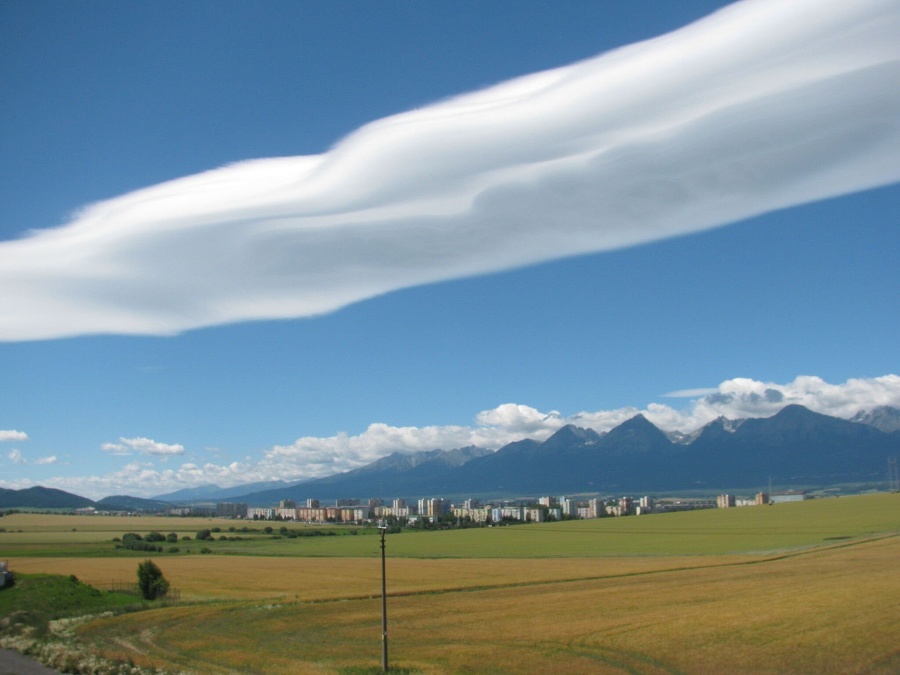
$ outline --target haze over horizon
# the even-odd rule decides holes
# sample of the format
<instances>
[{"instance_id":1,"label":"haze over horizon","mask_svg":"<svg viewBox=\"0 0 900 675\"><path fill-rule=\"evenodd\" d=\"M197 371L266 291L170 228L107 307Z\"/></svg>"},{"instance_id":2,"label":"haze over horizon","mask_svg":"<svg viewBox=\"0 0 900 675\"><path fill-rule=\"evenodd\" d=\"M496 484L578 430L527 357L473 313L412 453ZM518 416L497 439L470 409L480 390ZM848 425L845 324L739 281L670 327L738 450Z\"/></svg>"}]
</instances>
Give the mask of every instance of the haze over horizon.
<instances>
[{"instance_id":1,"label":"haze over horizon","mask_svg":"<svg viewBox=\"0 0 900 675\"><path fill-rule=\"evenodd\" d=\"M39 0L0 8L0 86L13 94L0 116L1 168L6 194L0 209L0 363L7 385L0 392L0 487L48 485L85 495L157 494L187 486L315 477L359 467L391 452L478 445L492 449L524 436L545 437L567 422L603 431L640 411L662 429L690 431L717 417L768 416L791 402L843 418L880 405L900 406L896 345L900 196L900 6L886 0L855 2L649 2L637 8L599 2L456 4L361 3L351 7L190 4L53 6Z\"/></svg>"}]
</instances>

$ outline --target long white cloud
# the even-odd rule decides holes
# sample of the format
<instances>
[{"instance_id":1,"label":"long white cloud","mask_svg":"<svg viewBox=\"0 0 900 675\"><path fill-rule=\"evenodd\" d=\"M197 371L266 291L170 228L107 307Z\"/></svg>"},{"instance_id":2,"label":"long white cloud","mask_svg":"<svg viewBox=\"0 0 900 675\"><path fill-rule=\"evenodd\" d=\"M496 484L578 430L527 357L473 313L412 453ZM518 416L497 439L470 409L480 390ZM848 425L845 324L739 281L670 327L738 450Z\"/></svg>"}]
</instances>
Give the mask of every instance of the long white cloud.
<instances>
[{"instance_id":1,"label":"long white cloud","mask_svg":"<svg viewBox=\"0 0 900 675\"><path fill-rule=\"evenodd\" d=\"M737 377L698 391L704 392L681 408L653 402L642 408L629 407L564 415L556 411L543 412L527 405L507 403L477 414L472 426L397 427L382 423L372 424L358 435L339 433L329 437L302 437L290 444L274 446L257 458L249 457L225 464L187 462L176 468L157 468L152 461L132 462L109 474L89 477L69 476L44 480L40 483L95 498L116 494L147 496L210 483L226 487L250 482L276 480L295 481L325 476L361 467L394 452L412 453L425 450L457 448L472 445L493 449L523 438L546 439L566 423L605 432L639 413L665 431L690 432L719 417L734 419L771 416L789 404L801 404L817 412L847 419L861 411L883 406L900 407L900 375L892 374L873 378L855 378L835 385L815 376L801 376L786 384ZM11 488L31 487L31 480L0 480L0 486ZM14 449L7 457L12 463L26 463L22 453ZM145 439L130 439L135 446L146 445Z\"/></svg>"},{"instance_id":2,"label":"long white cloud","mask_svg":"<svg viewBox=\"0 0 900 675\"><path fill-rule=\"evenodd\" d=\"M105 443L101 445L101 449L106 452L116 455L129 455L135 452L142 454L166 457L173 455L180 455L185 453L185 448L180 444L169 444L158 442L152 439L142 437L130 438L120 438L118 443Z\"/></svg>"},{"instance_id":3,"label":"long white cloud","mask_svg":"<svg viewBox=\"0 0 900 675\"><path fill-rule=\"evenodd\" d=\"M87 207L69 225L0 244L0 340L27 340L96 333L167 334L197 327L254 319L311 316L389 291L418 284L490 272L564 256L611 249L718 226L771 210L895 182L900 178L900 9L896 0L744 0L674 33L562 68L535 74L366 125L323 155L249 161L151 187Z\"/></svg>"}]
</instances>

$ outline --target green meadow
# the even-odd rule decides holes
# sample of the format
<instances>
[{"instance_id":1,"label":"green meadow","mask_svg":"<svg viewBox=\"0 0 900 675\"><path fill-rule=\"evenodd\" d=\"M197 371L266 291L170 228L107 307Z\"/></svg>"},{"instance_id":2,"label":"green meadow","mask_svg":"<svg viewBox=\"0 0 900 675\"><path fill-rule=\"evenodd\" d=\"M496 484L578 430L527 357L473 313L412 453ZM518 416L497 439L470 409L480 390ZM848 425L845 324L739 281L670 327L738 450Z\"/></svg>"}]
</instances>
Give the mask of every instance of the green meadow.
<instances>
[{"instance_id":1,"label":"green meadow","mask_svg":"<svg viewBox=\"0 0 900 675\"><path fill-rule=\"evenodd\" d=\"M432 558L538 558L655 555L711 555L771 552L866 536L899 528L894 495L881 495L833 498L767 506L720 509L574 521L443 531L405 531L388 536L391 557ZM89 517L48 516L16 513L0 520L6 531L0 532L0 549L8 556L147 556L145 552L116 549L113 539L131 531L144 535L151 531L178 533L178 555L164 552L172 545L164 543L160 556L197 554L205 547L211 554L318 557L365 557L380 553L375 528L305 526L300 524L176 518L103 518L103 523L91 523ZM293 530L324 535L289 538L277 533L281 526ZM218 527L211 540L195 540L196 531ZM261 532L266 525L274 528L272 535Z\"/></svg>"}]
</instances>

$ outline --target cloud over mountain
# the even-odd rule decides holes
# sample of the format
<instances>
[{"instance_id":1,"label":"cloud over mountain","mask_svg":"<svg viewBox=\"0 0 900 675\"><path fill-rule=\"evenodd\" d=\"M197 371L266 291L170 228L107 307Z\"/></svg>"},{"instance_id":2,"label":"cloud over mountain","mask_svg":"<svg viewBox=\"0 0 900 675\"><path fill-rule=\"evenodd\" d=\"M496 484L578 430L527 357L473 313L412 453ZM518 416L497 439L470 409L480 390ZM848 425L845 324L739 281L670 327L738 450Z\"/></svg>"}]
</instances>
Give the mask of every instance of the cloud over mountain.
<instances>
[{"instance_id":1,"label":"cloud over mountain","mask_svg":"<svg viewBox=\"0 0 900 675\"><path fill-rule=\"evenodd\" d=\"M358 468L394 452L414 452L471 446L495 449L526 437L543 442L566 423L605 432L640 413L661 430L690 432L721 416L731 419L772 416L789 405L798 404L822 414L848 419L860 411L887 406L900 408L900 376L891 374L879 377L851 379L841 384L832 384L816 376L801 376L785 384L736 377L717 386L697 391L708 392L679 409L653 402L642 409L631 407L566 415L553 411L545 413L526 405L509 403L476 414L473 426L451 425L400 427L375 422L359 434L338 433L329 437L301 437L292 443L274 446L259 456L223 464L187 462L176 468L156 467L152 459L185 452L179 444L161 444L145 438L123 439L102 449L112 453L120 445L122 450L147 454L146 461L133 461L105 476L54 478L41 483L96 498L112 494L148 495L206 484L225 486L274 480L296 481L325 476ZM4 487L29 488L33 482L0 482ZM10 462L26 461L19 451L10 452Z\"/></svg>"},{"instance_id":2,"label":"cloud over mountain","mask_svg":"<svg viewBox=\"0 0 900 675\"><path fill-rule=\"evenodd\" d=\"M198 327L255 319L312 316L399 288L501 270L566 256L617 248L714 227L775 209L891 183L900 179L900 6L892 0L822 1L744 0L679 31L562 68L539 73L368 124L322 155L249 161L150 187L84 208L68 225L0 244L0 340L29 340L98 333L169 334Z\"/></svg>"}]
</instances>

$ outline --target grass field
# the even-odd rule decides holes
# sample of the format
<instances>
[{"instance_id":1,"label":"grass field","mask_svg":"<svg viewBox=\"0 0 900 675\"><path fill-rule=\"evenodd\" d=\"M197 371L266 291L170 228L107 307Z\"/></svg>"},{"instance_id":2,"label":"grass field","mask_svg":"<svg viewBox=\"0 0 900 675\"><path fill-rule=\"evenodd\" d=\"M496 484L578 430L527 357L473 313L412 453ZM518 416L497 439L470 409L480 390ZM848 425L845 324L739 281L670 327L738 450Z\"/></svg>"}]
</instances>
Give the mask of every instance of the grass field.
<instances>
[{"instance_id":1,"label":"grass field","mask_svg":"<svg viewBox=\"0 0 900 675\"><path fill-rule=\"evenodd\" d=\"M588 520L467 530L407 532L389 536L392 557L431 558L530 558L597 557L647 555L710 555L770 552L802 546L814 546L844 537L859 537L900 528L892 494L846 497L769 506L668 513L650 516ZM216 537L240 535L242 541L178 541L179 555L196 554L203 546L218 554L305 557L361 557L377 555L380 549L373 529L325 528L286 524L290 528L345 532L339 536L277 538L257 532L248 534L238 531L245 525L260 531L267 523L212 519L142 518L81 517L14 514L0 519L0 550L9 557L147 556L143 552L116 551L111 539L126 532L171 532L191 536L203 528L220 527ZM277 529L282 523L268 523ZM355 529L360 536L348 536Z\"/></svg>"},{"instance_id":2,"label":"grass field","mask_svg":"<svg viewBox=\"0 0 900 675\"><path fill-rule=\"evenodd\" d=\"M772 506L472 530L396 534L387 537L391 663L421 673L900 673L900 535L900 495L870 495ZM241 542L211 542L212 555L161 554L152 556L183 599L180 605L91 622L81 628L82 639L112 657L200 673L347 673L378 665L380 657L380 566L378 537L368 535L276 539L261 536ZM107 545L123 532L174 531L172 518L156 524L139 518L82 524L21 514L0 518L0 556L21 572L71 574L92 585L134 578L137 561ZM106 546L106 557L65 556L67 537L78 534L78 546ZM205 520L184 525L186 534L211 525ZM50 555L33 555L34 547L46 547Z\"/></svg>"}]
</instances>

